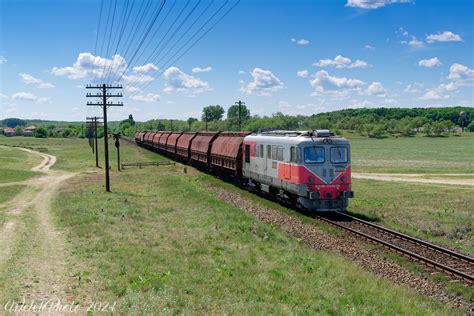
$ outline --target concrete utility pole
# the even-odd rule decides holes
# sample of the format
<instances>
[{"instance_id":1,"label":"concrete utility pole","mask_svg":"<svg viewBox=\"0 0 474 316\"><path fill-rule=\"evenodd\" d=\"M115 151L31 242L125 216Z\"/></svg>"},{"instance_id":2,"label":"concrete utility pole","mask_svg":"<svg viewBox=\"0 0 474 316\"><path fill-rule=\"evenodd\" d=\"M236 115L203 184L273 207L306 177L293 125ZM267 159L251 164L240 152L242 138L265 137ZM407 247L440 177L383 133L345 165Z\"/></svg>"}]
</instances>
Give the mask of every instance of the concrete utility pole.
<instances>
[{"instance_id":1,"label":"concrete utility pole","mask_svg":"<svg viewBox=\"0 0 474 316\"><path fill-rule=\"evenodd\" d=\"M115 142L115 146L117 150L117 155L118 171L121 171L120 156L120 142L121 134L119 133L113 133L113 138Z\"/></svg>"},{"instance_id":2,"label":"concrete utility pole","mask_svg":"<svg viewBox=\"0 0 474 316\"><path fill-rule=\"evenodd\" d=\"M122 89L122 85L115 86L103 84L101 85L95 85L97 86L87 85L85 89L100 89L102 93L92 94L87 92L86 97L95 97L102 98L102 103L87 102L87 106L101 106L103 110L104 137L105 168L106 191L110 192L109 162L108 139L107 114L107 107L114 106L123 106L123 103L115 103L106 101L109 98L116 97L120 97L124 96L120 93L114 94L106 92L112 89Z\"/></svg>"},{"instance_id":3,"label":"concrete utility pole","mask_svg":"<svg viewBox=\"0 0 474 316\"><path fill-rule=\"evenodd\" d=\"M242 105L246 105L244 104L246 103L239 100L238 102L235 102L235 105L238 105L238 130L241 131L241 123L242 119L241 117Z\"/></svg>"}]
</instances>

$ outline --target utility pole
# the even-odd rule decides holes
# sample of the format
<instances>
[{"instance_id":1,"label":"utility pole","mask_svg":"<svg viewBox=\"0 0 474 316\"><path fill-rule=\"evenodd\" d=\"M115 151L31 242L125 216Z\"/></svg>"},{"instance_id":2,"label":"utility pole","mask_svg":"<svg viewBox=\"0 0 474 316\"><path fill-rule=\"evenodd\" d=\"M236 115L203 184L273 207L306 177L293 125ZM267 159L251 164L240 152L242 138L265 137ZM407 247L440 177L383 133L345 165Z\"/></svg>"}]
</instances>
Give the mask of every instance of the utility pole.
<instances>
[{"instance_id":1,"label":"utility pole","mask_svg":"<svg viewBox=\"0 0 474 316\"><path fill-rule=\"evenodd\" d=\"M172 132L173 130L173 121L171 118L170 122L170 126Z\"/></svg>"},{"instance_id":2,"label":"utility pole","mask_svg":"<svg viewBox=\"0 0 474 316\"><path fill-rule=\"evenodd\" d=\"M208 131L208 114L206 110L205 113L205 130Z\"/></svg>"},{"instance_id":3,"label":"utility pole","mask_svg":"<svg viewBox=\"0 0 474 316\"><path fill-rule=\"evenodd\" d=\"M238 105L238 130L241 131L241 123L242 119L241 117L242 105L246 105L244 104L246 103L239 100L238 102L235 102L235 105Z\"/></svg>"},{"instance_id":4,"label":"utility pole","mask_svg":"<svg viewBox=\"0 0 474 316\"><path fill-rule=\"evenodd\" d=\"M93 155L94 153L94 147L92 137L93 133L93 129L92 122L88 121L86 121L86 123L87 133L89 146L91 147L92 151Z\"/></svg>"},{"instance_id":5,"label":"utility pole","mask_svg":"<svg viewBox=\"0 0 474 316\"><path fill-rule=\"evenodd\" d=\"M115 142L115 146L117 150L117 155L118 171L121 171L120 156L120 140L121 136L120 132L118 133L113 133L113 138Z\"/></svg>"},{"instance_id":6,"label":"utility pole","mask_svg":"<svg viewBox=\"0 0 474 316\"><path fill-rule=\"evenodd\" d=\"M87 106L101 106L103 110L104 137L105 168L106 191L110 192L109 162L108 139L107 116L107 107L114 106L123 106L123 103L119 102L119 103L108 102L107 99L114 97L120 97L124 96L120 93L115 94L107 92L108 90L117 89L122 89L121 85L116 86L108 85L104 84L95 86L91 85L87 85L85 89L100 89L102 93L92 94L87 92L86 97L97 97L102 98L102 103L87 102Z\"/></svg>"},{"instance_id":7,"label":"utility pole","mask_svg":"<svg viewBox=\"0 0 474 316\"><path fill-rule=\"evenodd\" d=\"M99 164L98 155L98 134L97 130L98 126L98 120L103 118L97 117L87 117L88 123L94 124L93 125L93 130L95 149L96 167L99 168L100 168Z\"/></svg>"}]
</instances>

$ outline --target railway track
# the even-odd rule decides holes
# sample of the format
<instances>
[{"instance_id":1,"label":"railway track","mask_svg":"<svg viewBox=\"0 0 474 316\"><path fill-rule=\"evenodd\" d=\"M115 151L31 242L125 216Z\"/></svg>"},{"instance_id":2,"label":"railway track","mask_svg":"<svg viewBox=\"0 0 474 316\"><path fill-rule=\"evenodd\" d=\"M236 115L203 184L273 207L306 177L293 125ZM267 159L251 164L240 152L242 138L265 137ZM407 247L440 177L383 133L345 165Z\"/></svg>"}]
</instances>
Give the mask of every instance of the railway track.
<instances>
[{"instance_id":1,"label":"railway track","mask_svg":"<svg viewBox=\"0 0 474 316\"><path fill-rule=\"evenodd\" d=\"M439 246L369 222L357 218L344 213L338 212L331 216L317 215L314 217L333 226L341 228L390 249L395 251L420 263L430 268L444 273L455 279L458 279L472 285L474 284L474 258L453 251Z\"/></svg>"}]
</instances>

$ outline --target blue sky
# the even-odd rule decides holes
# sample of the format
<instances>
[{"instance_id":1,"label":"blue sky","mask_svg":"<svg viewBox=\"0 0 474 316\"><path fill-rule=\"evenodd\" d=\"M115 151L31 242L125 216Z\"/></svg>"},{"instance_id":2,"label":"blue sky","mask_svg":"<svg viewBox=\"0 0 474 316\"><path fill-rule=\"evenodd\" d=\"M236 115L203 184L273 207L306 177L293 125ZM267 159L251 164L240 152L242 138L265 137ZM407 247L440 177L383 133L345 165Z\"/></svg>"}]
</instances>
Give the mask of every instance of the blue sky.
<instances>
[{"instance_id":1,"label":"blue sky","mask_svg":"<svg viewBox=\"0 0 474 316\"><path fill-rule=\"evenodd\" d=\"M124 108L113 108L110 112L111 119L122 119L130 113L137 119L199 117L203 106L217 103L227 108L239 99L245 101L253 114L266 115L277 112L306 115L346 108L371 107L473 106L474 65L473 23L474 1L447 1L369 0L281 1L243 0L213 29L178 61L167 65L166 51L156 59L147 58L163 37L167 21L176 28L181 18L186 22L173 39L183 37L183 41L198 28L199 23L185 31L199 12L212 12L225 3L220 0L190 0L188 7L185 0L168 0L163 7L163 14L170 13L155 38L151 35L161 20L157 20L134 60L131 53L140 40L140 32L131 33L134 15L147 0L130 0L130 17L114 59L114 41L106 53L107 41L103 41L105 17L99 29L98 25L101 0L0 0L0 118L14 117L70 120L84 120L85 116L98 113L97 109L87 107L84 86L90 82L102 82L103 68L111 81L119 78L124 87ZM162 2L154 0L150 4L150 14L143 19L143 30L152 18L153 6ZM117 0L117 16L126 8L127 0ZM116 0L104 0L104 16L108 6ZM188 21L183 17L196 6ZM127 37L137 41L125 46ZM223 12L238 0L230 0ZM99 30L98 48L94 44ZM173 48L173 41L169 41L167 48ZM177 16L182 7L184 14Z\"/></svg>"}]
</instances>

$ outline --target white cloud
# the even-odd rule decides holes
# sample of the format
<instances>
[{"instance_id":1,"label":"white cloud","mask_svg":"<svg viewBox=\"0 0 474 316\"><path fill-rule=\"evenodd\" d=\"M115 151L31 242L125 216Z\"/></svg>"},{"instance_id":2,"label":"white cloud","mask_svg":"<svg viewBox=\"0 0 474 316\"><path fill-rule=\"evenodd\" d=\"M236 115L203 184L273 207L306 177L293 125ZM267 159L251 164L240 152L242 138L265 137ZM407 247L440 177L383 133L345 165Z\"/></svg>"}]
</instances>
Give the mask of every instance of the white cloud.
<instances>
[{"instance_id":1,"label":"white cloud","mask_svg":"<svg viewBox=\"0 0 474 316\"><path fill-rule=\"evenodd\" d=\"M463 40L460 36L449 31L445 31L441 33L428 35L425 40L429 43L438 42L462 42Z\"/></svg>"},{"instance_id":2,"label":"white cloud","mask_svg":"<svg viewBox=\"0 0 474 316\"><path fill-rule=\"evenodd\" d=\"M104 79L110 71L111 81L117 79L119 75L126 71L127 67L128 67L124 58L120 55L116 55L111 59L107 59L99 56L95 56L87 52L85 53L80 53L76 61L73 66L63 67L53 67L51 71L54 75L61 76L66 76L70 79L86 79L90 80L93 78Z\"/></svg>"},{"instance_id":3,"label":"white cloud","mask_svg":"<svg viewBox=\"0 0 474 316\"><path fill-rule=\"evenodd\" d=\"M141 91L142 90L138 88L133 86L127 86L126 85L125 90L128 92L132 93Z\"/></svg>"},{"instance_id":4,"label":"white cloud","mask_svg":"<svg viewBox=\"0 0 474 316\"><path fill-rule=\"evenodd\" d=\"M253 81L242 87L240 90L242 92L249 95L254 94L261 96L267 96L271 95L271 93L283 88L284 86L283 82L270 71L258 68L254 68L251 74L253 78Z\"/></svg>"},{"instance_id":5,"label":"white cloud","mask_svg":"<svg viewBox=\"0 0 474 316\"><path fill-rule=\"evenodd\" d=\"M239 70L238 74L240 75L244 75L247 73L245 71L241 70Z\"/></svg>"},{"instance_id":6,"label":"white cloud","mask_svg":"<svg viewBox=\"0 0 474 316\"><path fill-rule=\"evenodd\" d=\"M339 69L346 68L364 68L368 66L366 62L361 60L357 60L353 62L350 58L339 55L332 59L324 59L320 60L317 62L313 63L313 66L323 67L330 66L334 66Z\"/></svg>"},{"instance_id":7,"label":"white cloud","mask_svg":"<svg viewBox=\"0 0 474 316\"><path fill-rule=\"evenodd\" d=\"M450 70L448 77L448 79L458 81L473 81L474 79L474 69L471 69L464 65L455 63L455 64L451 65Z\"/></svg>"},{"instance_id":8,"label":"white cloud","mask_svg":"<svg viewBox=\"0 0 474 316\"><path fill-rule=\"evenodd\" d=\"M372 46L367 44L367 45L364 46L365 49L370 50L375 50L375 47Z\"/></svg>"},{"instance_id":9,"label":"white cloud","mask_svg":"<svg viewBox=\"0 0 474 316\"><path fill-rule=\"evenodd\" d=\"M16 92L18 93L14 93L11 97L12 100L16 100L29 101L35 102L38 104L50 103L50 100L52 100L48 97L39 97L31 93L27 92Z\"/></svg>"},{"instance_id":10,"label":"white cloud","mask_svg":"<svg viewBox=\"0 0 474 316\"><path fill-rule=\"evenodd\" d=\"M411 0L348 0L345 6L350 7L352 7L364 9L377 9L385 6L390 4L399 3L408 3L413 1Z\"/></svg>"},{"instance_id":11,"label":"white cloud","mask_svg":"<svg viewBox=\"0 0 474 316\"><path fill-rule=\"evenodd\" d=\"M175 67L169 67L164 73L166 83L166 87L163 91L168 94L175 93L193 94L200 93L210 90L209 84L206 82L200 79L182 72L179 68Z\"/></svg>"},{"instance_id":12,"label":"white cloud","mask_svg":"<svg viewBox=\"0 0 474 316\"><path fill-rule=\"evenodd\" d=\"M193 68L192 71L194 73L201 73L208 72L212 71L212 67L209 66L205 68L197 67Z\"/></svg>"},{"instance_id":13,"label":"white cloud","mask_svg":"<svg viewBox=\"0 0 474 316\"><path fill-rule=\"evenodd\" d=\"M429 59L424 59L419 61L418 65L424 67L431 68L435 67L440 66L442 65L441 61L436 57Z\"/></svg>"},{"instance_id":14,"label":"white cloud","mask_svg":"<svg viewBox=\"0 0 474 316\"><path fill-rule=\"evenodd\" d=\"M408 42L408 46L409 45L413 47L420 48L424 46L423 42L418 40L414 37Z\"/></svg>"},{"instance_id":15,"label":"white cloud","mask_svg":"<svg viewBox=\"0 0 474 316\"><path fill-rule=\"evenodd\" d=\"M310 75L309 74L308 70L302 70L297 72L297 76L302 78L306 78Z\"/></svg>"},{"instance_id":16,"label":"white cloud","mask_svg":"<svg viewBox=\"0 0 474 316\"><path fill-rule=\"evenodd\" d=\"M386 91L380 82L374 82L368 86L367 91L366 91L368 95L374 95L382 97L386 96Z\"/></svg>"},{"instance_id":17,"label":"white cloud","mask_svg":"<svg viewBox=\"0 0 474 316\"><path fill-rule=\"evenodd\" d=\"M0 99L9 99L9 97L7 95L0 93Z\"/></svg>"},{"instance_id":18,"label":"white cloud","mask_svg":"<svg viewBox=\"0 0 474 316\"><path fill-rule=\"evenodd\" d=\"M409 93L417 93L421 91L420 89L423 87L423 84L415 82L416 83L410 84L408 84L404 90L404 92Z\"/></svg>"},{"instance_id":19,"label":"white cloud","mask_svg":"<svg viewBox=\"0 0 474 316\"><path fill-rule=\"evenodd\" d=\"M0 55L0 65L3 64L7 63L7 59L3 56Z\"/></svg>"},{"instance_id":20,"label":"white cloud","mask_svg":"<svg viewBox=\"0 0 474 316\"><path fill-rule=\"evenodd\" d=\"M23 82L27 84L32 84L38 87L39 88L54 88L55 86L53 84L45 82L43 80L36 78L29 74L23 73L21 73L19 74Z\"/></svg>"},{"instance_id":21,"label":"white cloud","mask_svg":"<svg viewBox=\"0 0 474 316\"><path fill-rule=\"evenodd\" d=\"M451 96L447 93L455 91L459 88L458 84L454 82L451 82L447 84L440 84L438 87L428 90L427 91L424 95L419 98L422 100L436 100L447 99Z\"/></svg>"},{"instance_id":22,"label":"white cloud","mask_svg":"<svg viewBox=\"0 0 474 316\"><path fill-rule=\"evenodd\" d=\"M158 71L159 69L157 66L152 63L149 63L141 66L137 66L133 67L133 71L136 73L146 73L152 71Z\"/></svg>"},{"instance_id":23,"label":"white cloud","mask_svg":"<svg viewBox=\"0 0 474 316\"><path fill-rule=\"evenodd\" d=\"M147 75L124 75L122 79L127 82L130 83L137 84L142 83L146 83L154 80L154 77Z\"/></svg>"},{"instance_id":24,"label":"white cloud","mask_svg":"<svg viewBox=\"0 0 474 316\"><path fill-rule=\"evenodd\" d=\"M292 38L291 40L292 42L297 44L298 45L303 45L301 46L308 45L310 43L309 40L303 39L298 39Z\"/></svg>"},{"instance_id":25,"label":"white cloud","mask_svg":"<svg viewBox=\"0 0 474 316\"><path fill-rule=\"evenodd\" d=\"M327 71L321 70L316 73L314 79L309 81L312 87L318 92L323 92L332 90L355 89L359 88L365 83L362 81L357 79L353 79L344 77L340 77L330 76Z\"/></svg>"},{"instance_id":26,"label":"white cloud","mask_svg":"<svg viewBox=\"0 0 474 316\"><path fill-rule=\"evenodd\" d=\"M22 100L31 101L35 101L39 98L37 96L31 93L27 92L16 92L18 93L14 93L11 98L14 100Z\"/></svg>"},{"instance_id":27,"label":"white cloud","mask_svg":"<svg viewBox=\"0 0 474 316\"><path fill-rule=\"evenodd\" d=\"M160 101L160 95L151 93L149 93L145 95L135 95L130 97L132 100L140 102L156 102Z\"/></svg>"}]
</instances>

